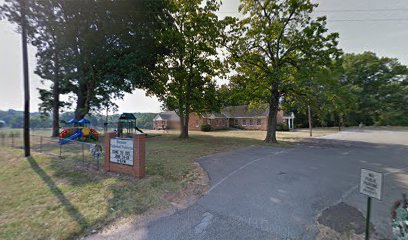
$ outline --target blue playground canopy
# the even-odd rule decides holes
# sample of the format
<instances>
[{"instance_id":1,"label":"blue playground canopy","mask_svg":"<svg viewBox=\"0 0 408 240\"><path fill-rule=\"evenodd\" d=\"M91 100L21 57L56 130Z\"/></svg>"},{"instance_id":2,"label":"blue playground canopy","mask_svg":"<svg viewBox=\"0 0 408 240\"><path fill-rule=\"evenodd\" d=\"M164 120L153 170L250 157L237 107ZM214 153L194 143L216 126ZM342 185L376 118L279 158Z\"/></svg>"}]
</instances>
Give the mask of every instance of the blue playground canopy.
<instances>
[{"instance_id":1,"label":"blue playground canopy","mask_svg":"<svg viewBox=\"0 0 408 240\"><path fill-rule=\"evenodd\" d=\"M90 124L90 121L87 119L84 118L80 120L77 122L80 124Z\"/></svg>"},{"instance_id":2,"label":"blue playground canopy","mask_svg":"<svg viewBox=\"0 0 408 240\"><path fill-rule=\"evenodd\" d=\"M74 119L70 119L72 120L67 121L67 124L73 124L78 122Z\"/></svg>"}]
</instances>

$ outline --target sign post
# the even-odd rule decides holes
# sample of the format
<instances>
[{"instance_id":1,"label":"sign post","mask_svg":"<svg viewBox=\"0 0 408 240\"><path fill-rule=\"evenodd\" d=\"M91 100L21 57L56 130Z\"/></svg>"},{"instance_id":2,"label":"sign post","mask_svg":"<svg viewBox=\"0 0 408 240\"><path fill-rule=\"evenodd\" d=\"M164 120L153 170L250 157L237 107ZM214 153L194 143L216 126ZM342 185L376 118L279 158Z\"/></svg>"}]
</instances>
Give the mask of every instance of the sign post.
<instances>
[{"instance_id":1,"label":"sign post","mask_svg":"<svg viewBox=\"0 0 408 240\"><path fill-rule=\"evenodd\" d=\"M371 209L371 198L375 198L381 201L382 194L383 174L381 173L366 169L361 169L360 184L360 193L365 195L368 197L367 200L367 208L366 221L365 240L369 240L369 233Z\"/></svg>"},{"instance_id":2,"label":"sign post","mask_svg":"<svg viewBox=\"0 0 408 240\"><path fill-rule=\"evenodd\" d=\"M371 205L371 197L367 197L367 206L366 223L365 236L365 240L369 240L369 236L370 230L369 232L370 222Z\"/></svg>"}]
</instances>

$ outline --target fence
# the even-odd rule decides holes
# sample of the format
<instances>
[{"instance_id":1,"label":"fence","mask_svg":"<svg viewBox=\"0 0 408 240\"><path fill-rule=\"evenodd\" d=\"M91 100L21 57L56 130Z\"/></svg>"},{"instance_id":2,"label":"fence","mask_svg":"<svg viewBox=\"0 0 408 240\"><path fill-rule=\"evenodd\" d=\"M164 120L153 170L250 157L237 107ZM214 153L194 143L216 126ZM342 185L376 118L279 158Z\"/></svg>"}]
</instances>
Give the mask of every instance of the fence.
<instances>
[{"instance_id":1,"label":"fence","mask_svg":"<svg viewBox=\"0 0 408 240\"><path fill-rule=\"evenodd\" d=\"M59 138L48 137L41 135L30 134L30 143L31 151L53 156L63 160L70 161L76 165L80 164L85 168L99 170L101 167L101 163L103 159L103 139L97 142L91 143L76 141L72 141L69 143L61 145L59 143ZM0 142L2 147L7 147L23 149L23 141L22 134L18 132L12 133L0 133Z\"/></svg>"}]
</instances>

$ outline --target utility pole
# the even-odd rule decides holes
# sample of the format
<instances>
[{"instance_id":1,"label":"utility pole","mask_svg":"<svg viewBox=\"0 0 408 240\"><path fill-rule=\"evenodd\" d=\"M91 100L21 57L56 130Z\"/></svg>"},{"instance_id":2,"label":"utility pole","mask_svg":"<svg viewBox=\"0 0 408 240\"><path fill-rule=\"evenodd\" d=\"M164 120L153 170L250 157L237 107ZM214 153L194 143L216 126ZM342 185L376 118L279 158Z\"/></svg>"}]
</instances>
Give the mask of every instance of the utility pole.
<instances>
[{"instance_id":1,"label":"utility pole","mask_svg":"<svg viewBox=\"0 0 408 240\"><path fill-rule=\"evenodd\" d=\"M106 110L105 123L108 123L109 109L108 103L106 106Z\"/></svg>"},{"instance_id":2,"label":"utility pole","mask_svg":"<svg viewBox=\"0 0 408 240\"><path fill-rule=\"evenodd\" d=\"M108 131L108 123L109 117L108 119L109 115L109 106L107 102L106 105L106 114L104 126L104 135L105 137Z\"/></svg>"},{"instance_id":3,"label":"utility pole","mask_svg":"<svg viewBox=\"0 0 408 240\"><path fill-rule=\"evenodd\" d=\"M310 105L308 105L308 117L309 127L310 133L310 137L312 137L312 127L311 116L311 112Z\"/></svg>"},{"instance_id":4,"label":"utility pole","mask_svg":"<svg viewBox=\"0 0 408 240\"><path fill-rule=\"evenodd\" d=\"M24 86L24 135L23 133L24 139L24 156L26 157L30 156L30 137L29 133L30 127L30 100L29 77L28 61L27 44L27 32L26 9L26 0L20 0L21 25L22 47L23 66Z\"/></svg>"},{"instance_id":5,"label":"utility pole","mask_svg":"<svg viewBox=\"0 0 408 240\"><path fill-rule=\"evenodd\" d=\"M59 135L59 131L60 123L59 125L60 119L59 115L60 103L60 97L59 68L59 61L58 50L54 55L54 74L52 94L53 94L53 100L52 117L53 115L52 122L52 137L58 137Z\"/></svg>"}]
</instances>

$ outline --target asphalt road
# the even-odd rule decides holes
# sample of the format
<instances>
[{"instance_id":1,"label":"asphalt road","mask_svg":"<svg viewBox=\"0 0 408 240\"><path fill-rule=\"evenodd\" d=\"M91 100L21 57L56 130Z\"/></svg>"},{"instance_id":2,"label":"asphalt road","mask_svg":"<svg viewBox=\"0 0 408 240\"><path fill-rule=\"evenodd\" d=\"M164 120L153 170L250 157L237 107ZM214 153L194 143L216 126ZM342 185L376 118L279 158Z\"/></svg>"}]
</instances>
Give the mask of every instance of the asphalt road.
<instances>
[{"instance_id":1,"label":"asphalt road","mask_svg":"<svg viewBox=\"0 0 408 240\"><path fill-rule=\"evenodd\" d=\"M349 130L341 133L306 141L289 148L263 147L255 147L209 156L198 160L210 176L210 188L207 194L190 207L146 224L134 226L106 235L99 235L98 238L115 239L167 239L171 240L194 239L246 239L315 239L318 232L317 225L317 218L327 208L341 204L356 209L365 214L366 197L360 194L358 190L360 169L365 168L384 172L384 188L382 201L373 200L372 213L372 221L379 236L386 239L391 238L390 209L394 201L400 199L402 192L408 192L408 131ZM333 222L348 224L348 218L340 218L341 212L330 217Z\"/></svg>"}]
</instances>

